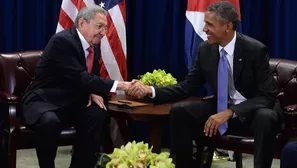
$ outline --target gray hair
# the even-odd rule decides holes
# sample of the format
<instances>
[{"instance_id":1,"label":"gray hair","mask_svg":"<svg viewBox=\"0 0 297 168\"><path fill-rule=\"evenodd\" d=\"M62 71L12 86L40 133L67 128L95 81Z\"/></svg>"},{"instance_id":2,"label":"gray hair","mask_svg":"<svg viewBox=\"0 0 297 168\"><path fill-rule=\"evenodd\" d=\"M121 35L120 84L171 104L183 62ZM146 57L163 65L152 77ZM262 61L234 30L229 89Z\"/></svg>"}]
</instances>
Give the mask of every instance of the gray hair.
<instances>
[{"instance_id":1,"label":"gray hair","mask_svg":"<svg viewBox=\"0 0 297 168\"><path fill-rule=\"evenodd\" d=\"M232 3L225 1L219 1L221 2L216 2L210 5L207 9L207 11L215 12L218 19L226 23L227 22L232 22L234 31L236 28L236 26L239 20L238 17L238 13L236 9Z\"/></svg>"},{"instance_id":2,"label":"gray hair","mask_svg":"<svg viewBox=\"0 0 297 168\"><path fill-rule=\"evenodd\" d=\"M107 14L106 10L100 7L101 6L94 5L91 5L87 6L81 9L78 13L75 20L75 27L79 28L78 27L78 22L80 18L83 18L88 24L90 21L90 20L94 19L95 15L98 13L104 14L105 15Z\"/></svg>"}]
</instances>

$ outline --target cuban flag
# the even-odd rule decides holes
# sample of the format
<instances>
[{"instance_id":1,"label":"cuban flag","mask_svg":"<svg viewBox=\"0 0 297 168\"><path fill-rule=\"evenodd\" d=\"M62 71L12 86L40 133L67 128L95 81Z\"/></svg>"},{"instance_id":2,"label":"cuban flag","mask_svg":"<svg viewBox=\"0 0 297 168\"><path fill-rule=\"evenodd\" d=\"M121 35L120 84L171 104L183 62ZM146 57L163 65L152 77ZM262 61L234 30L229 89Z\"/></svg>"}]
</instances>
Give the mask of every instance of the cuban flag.
<instances>
[{"instance_id":1,"label":"cuban flag","mask_svg":"<svg viewBox=\"0 0 297 168\"><path fill-rule=\"evenodd\" d=\"M187 3L186 15L185 28L185 45L186 63L188 70L190 70L192 66L193 61L195 58L199 44L204 41L207 40L207 36L205 32L203 32L204 22L204 14L208 6L213 3L221 0L188 0ZM239 19L241 18L240 15L239 0L227 0L230 2L235 6L239 14ZM241 26L240 21L237 26L237 31L241 32Z\"/></svg>"}]
</instances>

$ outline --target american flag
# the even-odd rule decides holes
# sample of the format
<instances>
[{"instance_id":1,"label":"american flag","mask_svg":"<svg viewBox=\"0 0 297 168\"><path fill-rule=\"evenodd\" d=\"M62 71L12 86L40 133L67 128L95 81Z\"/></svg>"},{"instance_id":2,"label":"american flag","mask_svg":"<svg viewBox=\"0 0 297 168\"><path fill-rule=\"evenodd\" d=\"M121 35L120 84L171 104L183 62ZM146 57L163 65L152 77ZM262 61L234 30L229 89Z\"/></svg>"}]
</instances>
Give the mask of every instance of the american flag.
<instances>
[{"instance_id":1,"label":"american flag","mask_svg":"<svg viewBox=\"0 0 297 168\"><path fill-rule=\"evenodd\" d=\"M75 17L80 9L86 6L96 4L104 8L107 12L108 31L106 35L102 39L100 43L101 56L100 61L100 76L103 77L115 80L127 80L128 73L127 75L126 57L127 53L126 44L126 29L125 25L126 21L126 11L125 0L63 0L60 11L59 19L57 27L57 32L61 31L65 29L70 28L74 26Z\"/></svg>"}]
</instances>

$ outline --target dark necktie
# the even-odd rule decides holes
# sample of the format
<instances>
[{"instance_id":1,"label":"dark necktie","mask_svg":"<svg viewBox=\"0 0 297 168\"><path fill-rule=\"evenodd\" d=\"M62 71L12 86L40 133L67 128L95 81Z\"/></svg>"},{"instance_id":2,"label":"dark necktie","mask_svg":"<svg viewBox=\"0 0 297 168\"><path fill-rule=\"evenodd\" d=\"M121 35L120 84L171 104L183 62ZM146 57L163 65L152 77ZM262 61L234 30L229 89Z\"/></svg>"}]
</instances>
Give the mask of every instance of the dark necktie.
<instances>
[{"instance_id":1,"label":"dark necktie","mask_svg":"<svg viewBox=\"0 0 297 168\"><path fill-rule=\"evenodd\" d=\"M94 59L94 47L92 46L90 46L87 50L89 53L87 57L87 67L88 73L91 73L92 71Z\"/></svg>"}]
</instances>

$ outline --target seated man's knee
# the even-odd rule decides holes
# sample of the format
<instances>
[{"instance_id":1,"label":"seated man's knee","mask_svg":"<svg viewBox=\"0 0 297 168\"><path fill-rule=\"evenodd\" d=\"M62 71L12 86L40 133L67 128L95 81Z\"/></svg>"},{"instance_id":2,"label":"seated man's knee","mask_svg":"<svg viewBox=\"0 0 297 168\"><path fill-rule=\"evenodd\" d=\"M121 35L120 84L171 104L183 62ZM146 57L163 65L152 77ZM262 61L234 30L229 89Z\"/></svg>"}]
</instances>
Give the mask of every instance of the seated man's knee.
<instances>
[{"instance_id":1,"label":"seated man's knee","mask_svg":"<svg viewBox=\"0 0 297 168\"><path fill-rule=\"evenodd\" d=\"M89 109L87 109L90 114L90 115L92 119L92 121L97 122L95 123L100 122L102 123L109 122L110 118L108 111L105 110L101 108L97 105L93 105L89 107L87 108Z\"/></svg>"},{"instance_id":2,"label":"seated man's knee","mask_svg":"<svg viewBox=\"0 0 297 168\"><path fill-rule=\"evenodd\" d=\"M53 112L44 112L40 117L35 126L35 130L38 132L46 134L57 134L61 132L62 128L60 120L57 115Z\"/></svg>"},{"instance_id":3,"label":"seated man's knee","mask_svg":"<svg viewBox=\"0 0 297 168\"><path fill-rule=\"evenodd\" d=\"M179 116L184 115L185 111L185 107L189 106L190 102L177 102L179 103L174 103L171 107L170 112L170 116L175 117L181 117Z\"/></svg>"},{"instance_id":4,"label":"seated man's knee","mask_svg":"<svg viewBox=\"0 0 297 168\"><path fill-rule=\"evenodd\" d=\"M267 122L271 123L276 124L278 120L277 112L275 110L266 108L262 108L257 110L256 111L254 116L256 121L263 122Z\"/></svg>"}]
</instances>

